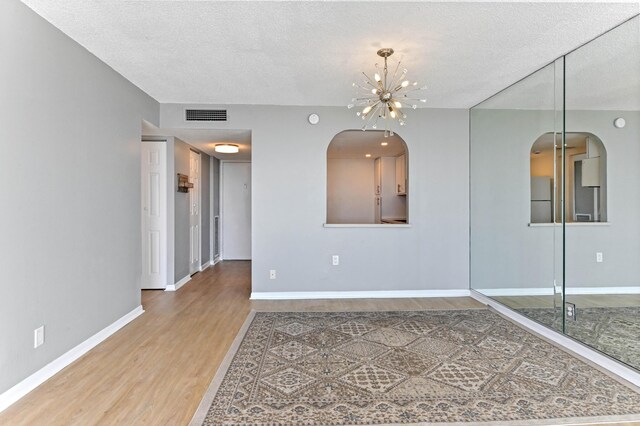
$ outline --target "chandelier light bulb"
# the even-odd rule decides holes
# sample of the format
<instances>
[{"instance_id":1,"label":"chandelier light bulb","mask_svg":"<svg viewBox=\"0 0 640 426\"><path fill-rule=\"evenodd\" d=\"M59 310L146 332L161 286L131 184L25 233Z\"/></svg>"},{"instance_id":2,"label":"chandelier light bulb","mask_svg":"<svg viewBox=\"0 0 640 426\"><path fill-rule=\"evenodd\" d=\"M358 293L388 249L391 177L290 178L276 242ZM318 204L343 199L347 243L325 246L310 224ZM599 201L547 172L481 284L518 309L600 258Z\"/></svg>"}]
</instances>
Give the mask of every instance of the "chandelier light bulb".
<instances>
[{"instance_id":1,"label":"chandelier light bulb","mask_svg":"<svg viewBox=\"0 0 640 426\"><path fill-rule=\"evenodd\" d=\"M407 80L406 80L402 82L401 85L404 89L405 88L409 85L409 81Z\"/></svg>"},{"instance_id":2,"label":"chandelier light bulb","mask_svg":"<svg viewBox=\"0 0 640 426\"><path fill-rule=\"evenodd\" d=\"M371 111L372 107L370 106L368 106L363 109L362 114L363 116L368 114Z\"/></svg>"},{"instance_id":3,"label":"chandelier light bulb","mask_svg":"<svg viewBox=\"0 0 640 426\"><path fill-rule=\"evenodd\" d=\"M402 104L398 101L394 101L394 106L397 108L402 108Z\"/></svg>"},{"instance_id":4,"label":"chandelier light bulb","mask_svg":"<svg viewBox=\"0 0 640 426\"><path fill-rule=\"evenodd\" d=\"M381 78L379 74L377 72L376 74L375 72L374 77L376 81L376 82L380 82L381 80Z\"/></svg>"}]
</instances>

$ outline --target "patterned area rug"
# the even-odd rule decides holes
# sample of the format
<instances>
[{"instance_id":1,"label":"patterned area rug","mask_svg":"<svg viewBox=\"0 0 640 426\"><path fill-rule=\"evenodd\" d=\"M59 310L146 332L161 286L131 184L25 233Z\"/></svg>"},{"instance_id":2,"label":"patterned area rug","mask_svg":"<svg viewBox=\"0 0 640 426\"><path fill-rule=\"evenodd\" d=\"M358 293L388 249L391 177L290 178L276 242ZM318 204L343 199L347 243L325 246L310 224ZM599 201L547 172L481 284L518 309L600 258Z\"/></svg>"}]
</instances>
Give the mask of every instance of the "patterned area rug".
<instances>
[{"instance_id":1,"label":"patterned area rug","mask_svg":"<svg viewBox=\"0 0 640 426\"><path fill-rule=\"evenodd\" d=\"M568 335L594 348L635 368L640 370L640 307L577 308L577 321L566 321ZM562 329L562 314L560 310L549 308L529 308L527 309L517 309L517 311L541 323L558 330Z\"/></svg>"},{"instance_id":2,"label":"patterned area rug","mask_svg":"<svg viewBox=\"0 0 640 426\"><path fill-rule=\"evenodd\" d=\"M583 421L634 420L640 419L640 395L595 369L488 310L469 310L405 312L293 313L259 312L247 320L193 419L192 425L358 425L450 423L480 424L484 422L533 425L571 423Z\"/></svg>"}]
</instances>

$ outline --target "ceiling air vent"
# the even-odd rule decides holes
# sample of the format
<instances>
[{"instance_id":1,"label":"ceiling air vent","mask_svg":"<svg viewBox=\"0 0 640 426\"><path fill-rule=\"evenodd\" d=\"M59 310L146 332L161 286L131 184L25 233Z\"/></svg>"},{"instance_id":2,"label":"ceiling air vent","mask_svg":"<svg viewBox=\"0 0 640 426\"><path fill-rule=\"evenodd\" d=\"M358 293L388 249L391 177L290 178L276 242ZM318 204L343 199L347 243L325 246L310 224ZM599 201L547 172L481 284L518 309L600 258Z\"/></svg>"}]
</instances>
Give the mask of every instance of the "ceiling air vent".
<instances>
[{"instance_id":1,"label":"ceiling air vent","mask_svg":"<svg viewBox=\"0 0 640 426\"><path fill-rule=\"evenodd\" d=\"M215 109L216 110L202 109L186 109L186 121L227 121L227 110Z\"/></svg>"}]
</instances>

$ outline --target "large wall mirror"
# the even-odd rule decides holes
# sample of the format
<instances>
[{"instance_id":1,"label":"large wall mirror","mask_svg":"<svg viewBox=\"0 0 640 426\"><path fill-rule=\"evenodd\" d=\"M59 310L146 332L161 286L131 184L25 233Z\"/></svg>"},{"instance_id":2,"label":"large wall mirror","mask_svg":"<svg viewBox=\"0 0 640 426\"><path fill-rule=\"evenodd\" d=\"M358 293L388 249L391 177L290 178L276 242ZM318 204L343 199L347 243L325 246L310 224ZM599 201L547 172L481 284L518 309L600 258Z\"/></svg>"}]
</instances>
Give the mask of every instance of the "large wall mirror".
<instances>
[{"instance_id":1,"label":"large wall mirror","mask_svg":"<svg viewBox=\"0 0 640 426\"><path fill-rule=\"evenodd\" d=\"M555 329L640 371L640 219L640 60L640 16L636 16L519 81L472 108L470 112L471 284L472 289L548 327Z\"/></svg>"},{"instance_id":2,"label":"large wall mirror","mask_svg":"<svg viewBox=\"0 0 640 426\"><path fill-rule=\"evenodd\" d=\"M408 154L406 145L402 138L396 134L386 137L382 131L347 130L336 135L328 146L327 153L327 224L408 224L407 210L408 184L407 162Z\"/></svg>"}]
</instances>

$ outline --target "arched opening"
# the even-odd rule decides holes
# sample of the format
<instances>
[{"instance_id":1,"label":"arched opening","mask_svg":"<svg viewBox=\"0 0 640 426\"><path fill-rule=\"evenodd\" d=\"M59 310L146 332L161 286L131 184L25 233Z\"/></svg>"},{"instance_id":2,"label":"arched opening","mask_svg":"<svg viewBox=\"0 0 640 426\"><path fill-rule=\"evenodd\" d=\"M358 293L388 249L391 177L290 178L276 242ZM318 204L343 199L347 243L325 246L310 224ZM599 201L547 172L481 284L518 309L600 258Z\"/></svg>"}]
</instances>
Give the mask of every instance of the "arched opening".
<instances>
[{"instance_id":1,"label":"arched opening","mask_svg":"<svg viewBox=\"0 0 640 426\"><path fill-rule=\"evenodd\" d=\"M337 134L332 140L327 149L327 224L408 224L408 152L406 144L402 138L396 134L385 138L383 131L346 130Z\"/></svg>"},{"instance_id":2,"label":"arched opening","mask_svg":"<svg viewBox=\"0 0 640 426\"><path fill-rule=\"evenodd\" d=\"M606 150L602 141L594 134L583 132L568 132L565 137L565 197L566 201L565 212L566 222L607 222L607 165ZM562 166L561 135L550 133L546 133L538 138L533 144L530 152L531 202L531 223L558 223L562 222L561 187L563 169Z\"/></svg>"}]
</instances>

